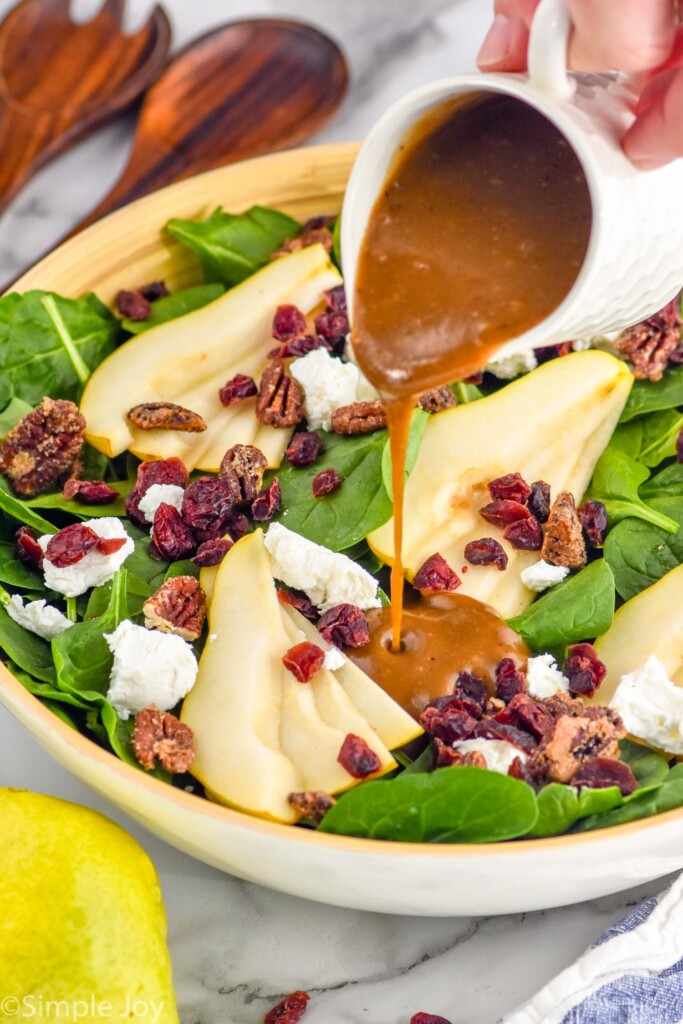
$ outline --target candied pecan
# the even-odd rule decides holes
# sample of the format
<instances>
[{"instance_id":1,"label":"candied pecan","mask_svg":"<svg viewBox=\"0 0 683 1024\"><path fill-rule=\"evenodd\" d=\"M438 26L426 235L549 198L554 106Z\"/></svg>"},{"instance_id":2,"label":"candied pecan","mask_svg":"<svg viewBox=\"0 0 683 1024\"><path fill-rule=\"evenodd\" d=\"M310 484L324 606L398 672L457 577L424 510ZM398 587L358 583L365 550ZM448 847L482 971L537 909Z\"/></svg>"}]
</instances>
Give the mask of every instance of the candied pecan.
<instances>
[{"instance_id":1,"label":"candied pecan","mask_svg":"<svg viewBox=\"0 0 683 1024\"><path fill-rule=\"evenodd\" d=\"M296 991L283 999L279 1004L266 1014L263 1024L298 1024L306 1011L308 1002L310 998L309 993L302 991Z\"/></svg>"},{"instance_id":2,"label":"candied pecan","mask_svg":"<svg viewBox=\"0 0 683 1024\"><path fill-rule=\"evenodd\" d=\"M567 714L558 720L552 737L545 746L542 753L548 776L553 781L568 783L574 777L584 759L599 756L615 759L619 758L619 741L627 734L619 717L604 715L592 718L584 714L573 717Z\"/></svg>"},{"instance_id":3,"label":"candied pecan","mask_svg":"<svg viewBox=\"0 0 683 1024\"><path fill-rule=\"evenodd\" d=\"M152 539L155 546L162 559L169 561L175 561L189 558L195 553L196 544L192 531L176 508L166 503L161 503L155 513L152 531Z\"/></svg>"},{"instance_id":4,"label":"candied pecan","mask_svg":"<svg viewBox=\"0 0 683 1024\"><path fill-rule=\"evenodd\" d=\"M0 447L0 470L8 476L14 492L24 497L31 497L50 490L72 471L79 457L83 445L86 423L72 401L45 399L8 433Z\"/></svg>"},{"instance_id":5,"label":"candied pecan","mask_svg":"<svg viewBox=\"0 0 683 1024\"><path fill-rule=\"evenodd\" d=\"M20 561L32 569L39 570L42 568L44 553L38 541L39 533L34 528L26 526L22 526L16 531L15 538L17 556Z\"/></svg>"},{"instance_id":6,"label":"candied pecan","mask_svg":"<svg viewBox=\"0 0 683 1024\"><path fill-rule=\"evenodd\" d=\"M154 302L169 295L169 290L163 280L156 280L144 285L138 289L141 295L149 302Z\"/></svg>"},{"instance_id":7,"label":"candied pecan","mask_svg":"<svg viewBox=\"0 0 683 1024\"><path fill-rule=\"evenodd\" d=\"M276 593L281 604L288 605L294 608L301 614L310 621L316 622L318 618L318 614L317 610L310 600L303 592L291 590L285 587L280 587Z\"/></svg>"},{"instance_id":8,"label":"candied pecan","mask_svg":"<svg viewBox=\"0 0 683 1024\"><path fill-rule=\"evenodd\" d=\"M580 643L568 647L568 656L564 664L563 673L569 681L569 690L574 696L592 697L599 687L606 676L607 669L591 643Z\"/></svg>"},{"instance_id":9,"label":"candied pecan","mask_svg":"<svg viewBox=\"0 0 683 1024\"><path fill-rule=\"evenodd\" d=\"M81 523L76 523L66 527L50 537L45 552L45 558L55 566L60 568L74 565L84 558L89 552L97 548L100 539L93 529Z\"/></svg>"},{"instance_id":10,"label":"candied pecan","mask_svg":"<svg viewBox=\"0 0 683 1024\"><path fill-rule=\"evenodd\" d=\"M454 689L454 696L458 698L467 700L478 706L480 716L487 704L488 698L488 692L486 684L482 679L472 672L466 671L461 671L457 677Z\"/></svg>"},{"instance_id":11,"label":"candied pecan","mask_svg":"<svg viewBox=\"0 0 683 1024\"><path fill-rule=\"evenodd\" d=\"M490 481L487 486L492 499L497 500L511 500L525 505L532 493L532 488L528 485L519 472L513 472Z\"/></svg>"},{"instance_id":12,"label":"candied pecan","mask_svg":"<svg viewBox=\"0 0 683 1024\"><path fill-rule=\"evenodd\" d=\"M484 708L484 716L490 718L494 718L499 712L503 710L505 706L505 702L501 699L497 697L489 697Z\"/></svg>"},{"instance_id":13,"label":"candied pecan","mask_svg":"<svg viewBox=\"0 0 683 1024\"><path fill-rule=\"evenodd\" d=\"M319 498L326 496L335 491L341 486L342 480L336 469L332 468L327 468L317 473L314 477L311 484L312 493L314 497Z\"/></svg>"},{"instance_id":14,"label":"candied pecan","mask_svg":"<svg viewBox=\"0 0 683 1024\"><path fill-rule=\"evenodd\" d=\"M298 336L306 332L306 320L304 314L295 306L291 304L283 304L278 306L275 312L272 325L272 336L276 339L283 342Z\"/></svg>"},{"instance_id":15,"label":"candied pecan","mask_svg":"<svg viewBox=\"0 0 683 1024\"><path fill-rule=\"evenodd\" d=\"M276 428L287 428L295 426L302 420L304 413L304 393L300 384L288 374L281 360L272 360L264 371L260 382L256 406L256 416L261 422Z\"/></svg>"},{"instance_id":16,"label":"candied pecan","mask_svg":"<svg viewBox=\"0 0 683 1024\"><path fill-rule=\"evenodd\" d=\"M195 433L205 431L207 426L204 420L198 413L173 403L167 402L146 402L135 406L129 410L127 417L138 428L144 430L152 430L156 429Z\"/></svg>"},{"instance_id":17,"label":"candied pecan","mask_svg":"<svg viewBox=\"0 0 683 1024\"><path fill-rule=\"evenodd\" d=\"M573 496L565 490L559 494L551 507L541 552L542 559L552 564L572 568L578 568L586 564L587 557L581 524L578 517Z\"/></svg>"},{"instance_id":18,"label":"candied pecan","mask_svg":"<svg viewBox=\"0 0 683 1024\"><path fill-rule=\"evenodd\" d=\"M410 1024L451 1024L451 1022L444 1017L424 1012L418 1012L411 1017Z\"/></svg>"},{"instance_id":19,"label":"candied pecan","mask_svg":"<svg viewBox=\"0 0 683 1024\"><path fill-rule=\"evenodd\" d=\"M224 456L221 462L219 473L220 478L228 480L233 486L233 491L236 505L249 504L259 495L264 473L267 467L267 459L261 450L253 445L237 444L230 448Z\"/></svg>"},{"instance_id":20,"label":"candied pecan","mask_svg":"<svg viewBox=\"0 0 683 1024\"><path fill-rule=\"evenodd\" d=\"M80 503L91 505L101 505L110 503L118 498L118 492L103 481L86 481L70 478L64 483L62 494L66 500L74 499Z\"/></svg>"},{"instance_id":21,"label":"candied pecan","mask_svg":"<svg viewBox=\"0 0 683 1024\"><path fill-rule=\"evenodd\" d=\"M258 394L258 389L256 383L252 377L244 374L237 374L226 382L219 390L219 398L223 406L229 407L247 398L254 397Z\"/></svg>"},{"instance_id":22,"label":"candied pecan","mask_svg":"<svg viewBox=\"0 0 683 1024\"><path fill-rule=\"evenodd\" d=\"M477 718L472 716L468 711L457 706L458 701L454 701L442 708L431 705L427 706L421 714L419 720L420 724L426 733L449 745L456 741L466 739L472 736L478 723Z\"/></svg>"},{"instance_id":23,"label":"candied pecan","mask_svg":"<svg viewBox=\"0 0 683 1024\"><path fill-rule=\"evenodd\" d=\"M370 636L368 619L360 608L350 603L342 603L327 610L319 619L318 628L324 640L337 647L361 647L369 642Z\"/></svg>"},{"instance_id":24,"label":"candied pecan","mask_svg":"<svg viewBox=\"0 0 683 1024\"><path fill-rule=\"evenodd\" d=\"M598 548L603 546L607 530L608 521L605 506L600 501L588 500L576 509L577 515L587 539L592 546Z\"/></svg>"},{"instance_id":25,"label":"candied pecan","mask_svg":"<svg viewBox=\"0 0 683 1024\"><path fill-rule=\"evenodd\" d=\"M424 562L415 575L413 585L417 590L434 592L441 591L455 591L461 584L461 580L440 554L436 552Z\"/></svg>"},{"instance_id":26,"label":"candied pecan","mask_svg":"<svg viewBox=\"0 0 683 1024\"><path fill-rule=\"evenodd\" d=\"M297 468L308 466L315 462L323 448L323 441L319 434L313 431L305 431L294 434L285 454L291 465Z\"/></svg>"},{"instance_id":27,"label":"candied pecan","mask_svg":"<svg viewBox=\"0 0 683 1024\"><path fill-rule=\"evenodd\" d=\"M279 481L276 476L268 486L254 501L251 507L251 515L255 522L264 522L269 521L277 515L280 510L282 501Z\"/></svg>"},{"instance_id":28,"label":"candied pecan","mask_svg":"<svg viewBox=\"0 0 683 1024\"><path fill-rule=\"evenodd\" d=\"M458 751L438 738L434 739L434 750L435 754L434 763L435 768L455 766L471 766L486 769L487 765L483 754L478 751L472 751L464 753Z\"/></svg>"},{"instance_id":29,"label":"candied pecan","mask_svg":"<svg viewBox=\"0 0 683 1024\"><path fill-rule=\"evenodd\" d=\"M336 801L330 794L320 791L309 791L305 792L293 792L288 795L288 803L305 819L317 825L321 822L327 812L335 805Z\"/></svg>"},{"instance_id":30,"label":"candied pecan","mask_svg":"<svg viewBox=\"0 0 683 1024\"><path fill-rule=\"evenodd\" d=\"M672 355L681 343L681 332L680 295L673 299L657 313L642 322L623 331L614 343L616 348L631 362L635 377L656 382L661 379Z\"/></svg>"},{"instance_id":31,"label":"candied pecan","mask_svg":"<svg viewBox=\"0 0 683 1024\"><path fill-rule=\"evenodd\" d=\"M325 657L325 652L317 645L309 641L304 641L288 649L282 658L283 665L289 670L300 683L309 683L321 668Z\"/></svg>"},{"instance_id":32,"label":"candied pecan","mask_svg":"<svg viewBox=\"0 0 683 1024\"><path fill-rule=\"evenodd\" d=\"M498 698L508 704L515 696L525 692L525 674L518 667L512 658L506 657L501 660L496 667L495 673L496 691Z\"/></svg>"},{"instance_id":33,"label":"candied pecan","mask_svg":"<svg viewBox=\"0 0 683 1024\"><path fill-rule=\"evenodd\" d=\"M575 717L578 715L584 715L588 710L585 706L582 700L571 697L569 693L560 691L548 698L543 699L542 703L550 712L556 721L563 716L568 715Z\"/></svg>"},{"instance_id":34,"label":"candied pecan","mask_svg":"<svg viewBox=\"0 0 683 1024\"><path fill-rule=\"evenodd\" d=\"M280 257L314 244L322 244L328 253L332 252L333 237L328 225L334 222L335 218L324 215L309 219L303 226L299 234L285 240L280 247L270 257L271 261Z\"/></svg>"},{"instance_id":35,"label":"candied pecan","mask_svg":"<svg viewBox=\"0 0 683 1024\"><path fill-rule=\"evenodd\" d=\"M421 395L418 404L420 408L429 413L435 414L457 405L457 400L455 396L448 386L442 384L442 386L431 389Z\"/></svg>"},{"instance_id":36,"label":"candied pecan","mask_svg":"<svg viewBox=\"0 0 683 1024\"><path fill-rule=\"evenodd\" d=\"M630 767L625 763L619 760L603 756L597 756L584 759L571 781L571 785L593 788L605 788L615 786L619 787L623 796L629 795L637 789L637 782Z\"/></svg>"},{"instance_id":37,"label":"candied pecan","mask_svg":"<svg viewBox=\"0 0 683 1024\"><path fill-rule=\"evenodd\" d=\"M223 537L209 540L200 544L195 555L191 559L193 563L202 567L206 567L218 565L223 559L234 543L230 538Z\"/></svg>"},{"instance_id":38,"label":"candied pecan","mask_svg":"<svg viewBox=\"0 0 683 1024\"><path fill-rule=\"evenodd\" d=\"M464 557L470 564L483 566L494 565L501 571L506 569L508 562L508 556L498 541L489 537L485 537L467 543L464 550Z\"/></svg>"},{"instance_id":39,"label":"candied pecan","mask_svg":"<svg viewBox=\"0 0 683 1024\"><path fill-rule=\"evenodd\" d=\"M387 423L386 414L382 402L378 400L370 402L366 401L355 402L338 408L331 415L331 428L335 433L343 435L360 435L370 433L386 427Z\"/></svg>"},{"instance_id":40,"label":"candied pecan","mask_svg":"<svg viewBox=\"0 0 683 1024\"><path fill-rule=\"evenodd\" d=\"M473 736L479 738L505 740L524 752L529 753L534 750L537 745L535 738L529 733L513 725L487 718L483 718L476 723Z\"/></svg>"},{"instance_id":41,"label":"candied pecan","mask_svg":"<svg viewBox=\"0 0 683 1024\"><path fill-rule=\"evenodd\" d=\"M379 757L368 745L364 739L353 734L349 733L344 740L337 759L344 769L353 777L359 779L365 778L378 770L382 766Z\"/></svg>"},{"instance_id":42,"label":"candied pecan","mask_svg":"<svg viewBox=\"0 0 683 1024\"><path fill-rule=\"evenodd\" d=\"M234 485L224 478L200 477L189 484L185 491L181 509L182 517L190 529L202 532L202 540L214 539L222 534L232 511L235 501Z\"/></svg>"},{"instance_id":43,"label":"candied pecan","mask_svg":"<svg viewBox=\"0 0 683 1024\"><path fill-rule=\"evenodd\" d=\"M531 514L529 510L526 506L519 502L507 499L496 499L479 509L479 515L487 521L494 525L502 527L518 521L531 518Z\"/></svg>"},{"instance_id":44,"label":"candied pecan","mask_svg":"<svg viewBox=\"0 0 683 1024\"><path fill-rule=\"evenodd\" d=\"M138 713L135 718L135 724L131 739L132 747L137 759L146 770L153 770L158 762L167 771L173 774L181 774L187 771L195 757L195 744L192 730L171 713L162 711L156 705L152 704Z\"/></svg>"},{"instance_id":45,"label":"candied pecan","mask_svg":"<svg viewBox=\"0 0 683 1024\"><path fill-rule=\"evenodd\" d=\"M555 729L555 719L549 710L540 702L536 701L525 693L521 692L513 696L506 708L497 715L495 721L507 724L520 728L530 733L540 742L545 742L550 739Z\"/></svg>"},{"instance_id":46,"label":"candied pecan","mask_svg":"<svg viewBox=\"0 0 683 1024\"><path fill-rule=\"evenodd\" d=\"M516 550L541 550L543 543L543 532L540 524L534 517L510 523L504 530L503 536Z\"/></svg>"},{"instance_id":47,"label":"candied pecan","mask_svg":"<svg viewBox=\"0 0 683 1024\"><path fill-rule=\"evenodd\" d=\"M192 576L176 576L167 580L143 605L144 623L148 629L157 629L162 632L175 634L190 642L200 638L206 618L206 597L198 581Z\"/></svg>"},{"instance_id":48,"label":"candied pecan","mask_svg":"<svg viewBox=\"0 0 683 1024\"><path fill-rule=\"evenodd\" d=\"M350 330L349 318L346 311L335 311L330 308L314 317L314 324L317 334L332 348L343 348L347 336Z\"/></svg>"},{"instance_id":49,"label":"candied pecan","mask_svg":"<svg viewBox=\"0 0 683 1024\"><path fill-rule=\"evenodd\" d=\"M116 295L114 301L115 307L121 316L134 321L146 321L151 315L151 307L150 300L143 295L140 290L120 290Z\"/></svg>"},{"instance_id":50,"label":"candied pecan","mask_svg":"<svg viewBox=\"0 0 683 1024\"><path fill-rule=\"evenodd\" d=\"M528 499L527 505L532 515L539 523L543 524L547 522L550 510L550 497L551 489L549 484L542 480L533 482L531 486L531 494Z\"/></svg>"}]
</instances>

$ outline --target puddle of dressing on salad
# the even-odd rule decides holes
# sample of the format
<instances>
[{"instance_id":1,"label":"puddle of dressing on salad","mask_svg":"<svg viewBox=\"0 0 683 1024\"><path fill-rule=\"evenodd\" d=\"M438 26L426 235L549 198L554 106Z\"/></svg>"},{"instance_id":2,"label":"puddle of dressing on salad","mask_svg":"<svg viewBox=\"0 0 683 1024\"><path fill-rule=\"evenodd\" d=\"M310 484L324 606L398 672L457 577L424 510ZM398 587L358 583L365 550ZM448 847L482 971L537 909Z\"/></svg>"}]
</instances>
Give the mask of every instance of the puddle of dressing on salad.
<instances>
[{"instance_id":1,"label":"puddle of dressing on salad","mask_svg":"<svg viewBox=\"0 0 683 1024\"><path fill-rule=\"evenodd\" d=\"M353 346L360 367L382 397L387 413L391 445L394 506L394 559L391 586L392 651L400 652L403 603L402 529L405 456L412 412L420 394L435 386L461 380L479 371L502 344L522 334L552 313L571 290L585 258L591 230L591 204L588 186L578 158L563 136L544 116L515 98L478 92L441 105L420 121L405 138L369 220L359 257L354 300ZM439 643L436 633L445 632L452 647L448 615L422 623L430 642ZM409 659L405 657L405 674L410 674Z\"/></svg>"}]
</instances>

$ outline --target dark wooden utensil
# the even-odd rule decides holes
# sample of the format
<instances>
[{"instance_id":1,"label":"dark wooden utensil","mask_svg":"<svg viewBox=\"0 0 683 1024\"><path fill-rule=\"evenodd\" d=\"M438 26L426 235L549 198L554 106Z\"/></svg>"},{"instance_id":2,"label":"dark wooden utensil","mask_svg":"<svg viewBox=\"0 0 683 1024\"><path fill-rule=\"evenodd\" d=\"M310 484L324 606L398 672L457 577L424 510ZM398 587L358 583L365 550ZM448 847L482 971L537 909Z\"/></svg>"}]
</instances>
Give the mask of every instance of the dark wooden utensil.
<instances>
[{"instance_id":1,"label":"dark wooden utensil","mask_svg":"<svg viewBox=\"0 0 683 1024\"><path fill-rule=\"evenodd\" d=\"M132 104L157 77L166 63L171 39L170 25L163 9L157 5L147 23L135 34L126 36L120 28L124 0L106 0L97 17L84 24L76 24L69 18L69 0L23 0L5 18L0 28L0 213L39 167Z\"/></svg>"},{"instance_id":2,"label":"dark wooden utensil","mask_svg":"<svg viewBox=\"0 0 683 1024\"><path fill-rule=\"evenodd\" d=\"M143 102L130 160L119 181L101 203L72 231L71 235L115 209L168 184L224 164L293 146L314 134L335 112L345 93L349 76L345 60L336 43L312 27L292 20L254 19L235 22L201 37L179 53L148 92Z\"/></svg>"}]
</instances>

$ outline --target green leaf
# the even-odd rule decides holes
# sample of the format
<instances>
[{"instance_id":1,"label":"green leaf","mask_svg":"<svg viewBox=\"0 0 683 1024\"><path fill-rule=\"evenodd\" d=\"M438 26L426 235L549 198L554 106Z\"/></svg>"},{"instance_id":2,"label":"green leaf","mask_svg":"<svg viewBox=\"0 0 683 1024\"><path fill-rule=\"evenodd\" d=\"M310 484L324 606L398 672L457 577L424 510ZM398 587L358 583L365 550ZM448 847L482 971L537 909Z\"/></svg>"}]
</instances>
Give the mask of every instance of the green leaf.
<instances>
[{"instance_id":1,"label":"green leaf","mask_svg":"<svg viewBox=\"0 0 683 1024\"><path fill-rule=\"evenodd\" d=\"M477 386L465 381L460 381L453 384L451 388L458 400L459 404L467 404L485 397L484 392Z\"/></svg>"},{"instance_id":2,"label":"green leaf","mask_svg":"<svg viewBox=\"0 0 683 1024\"><path fill-rule=\"evenodd\" d=\"M120 324L124 330L131 334L137 335L168 321L179 318L205 306L221 296L225 291L225 287L219 283L196 286L180 290L155 301L151 306L152 312L148 319L141 321L123 319Z\"/></svg>"},{"instance_id":3,"label":"green leaf","mask_svg":"<svg viewBox=\"0 0 683 1024\"><path fill-rule=\"evenodd\" d=\"M342 270L341 239L341 214L336 219L333 226L332 231L333 238L332 257L335 264L340 271Z\"/></svg>"},{"instance_id":4,"label":"green leaf","mask_svg":"<svg viewBox=\"0 0 683 1024\"><path fill-rule=\"evenodd\" d=\"M382 481L382 459L388 436L384 429L369 434L356 436L345 436L319 431L324 443L323 456L310 467L298 468L283 464L277 472L281 488L284 513L280 515L279 521L288 528L335 551L345 550L360 542L371 532L386 522L392 515L392 504ZM326 498L313 498L311 487L313 477L323 467L336 469L342 480L342 485Z\"/></svg>"},{"instance_id":5,"label":"green leaf","mask_svg":"<svg viewBox=\"0 0 683 1024\"><path fill-rule=\"evenodd\" d=\"M180 576L191 576L199 580L200 571L200 567L188 559L177 561L171 564L165 574L164 581Z\"/></svg>"},{"instance_id":6,"label":"green leaf","mask_svg":"<svg viewBox=\"0 0 683 1024\"><path fill-rule=\"evenodd\" d=\"M43 578L35 571L31 570L18 559L15 544L2 541L0 545L0 579L1 583L31 591L42 592L44 588Z\"/></svg>"},{"instance_id":7,"label":"green leaf","mask_svg":"<svg viewBox=\"0 0 683 1024\"><path fill-rule=\"evenodd\" d=\"M149 554L150 534L128 522L125 529L136 545L133 551L126 560L126 567L127 571L146 583L155 591L164 581L165 575L169 567L169 562L153 559Z\"/></svg>"},{"instance_id":8,"label":"green leaf","mask_svg":"<svg viewBox=\"0 0 683 1024\"><path fill-rule=\"evenodd\" d=\"M89 708L89 704L74 694L66 693L49 683L39 681L20 669L16 664L9 662L6 666L12 674L29 692L45 701L64 703L82 710Z\"/></svg>"},{"instance_id":9,"label":"green leaf","mask_svg":"<svg viewBox=\"0 0 683 1024\"><path fill-rule=\"evenodd\" d=\"M676 454L676 441L683 426L683 415L677 410L670 409L652 413L632 420L617 427L610 441L609 448L622 451L631 458L651 468L658 466L663 460ZM644 497L644 485L641 489Z\"/></svg>"},{"instance_id":10,"label":"green leaf","mask_svg":"<svg viewBox=\"0 0 683 1024\"><path fill-rule=\"evenodd\" d=\"M678 764L670 770L666 778L657 788L638 791L624 801L623 805L602 813L594 814L578 822L574 828L575 832L584 832L641 819L683 806L683 764Z\"/></svg>"},{"instance_id":11,"label":"green leaf","mask_svg":"<svg viewBox=\"0 0 683 1024\"><path fill-rule=\"evenodd\" d=\"M147 583L137 577L127 570L126 589L126 597L129 617L134 618L141 613L143 605L153 592L153 588ZM105 613L111 601L112 583L111 581L92 590L83 616L85 620L97 618Z\"/></svg>"},{"instance_id":12,"label":"green leaf","mask_svg":"<svg viewBox=\"0 0 683 1024\"><path fill-rule=\"evenodd\" d=\"M0 476L0 511L21 523L34 528L42 534L55 533L59 531L55 526L32 510L27 503L15 497L9 490L9 483L6 478Z\"/></svg>"},{"instance_id":13,"label":"green leaf","mask_svg":"<svg viewBox=\"0 0 683 1024\"><path fill-rule=\"evenodd\" d=\"M254 205L248 212L238 215L229 214L219 207L204 221L173 219L166 226L170 234L197 253L206 282L220 282L230 287L246 279L267 263L272 253L278 249L287 238L297 235L300 230L300 224L282 212Z\"/></svg>"},{"instance_id":14,"label":"green leaf","mask_svg":"<svg viewBox=\"0 0 683 1024\"><path fill-rule=\"evenodd\" d=\"M669 767L667 759L650 748L628 739L623 739L620 743L620 757L631 769L638 783L639 789L655 785L665 780L669 771Z\"/></svg>"},{"instance_id":15,"label":"green leaf","mask_svg":"<svg viewBox=\"0 0 683 1024\"><path fill-rule=\"evenodd\" d=\"M660 498L675 497L683 498L683 464L675 463L668 466L645 482L640 489L641 496L649 501Z\"/></svg>"},{"instance_id":16,"label":"green leaf","mask_svg":"<svg viewBox=\"0 0 683 1024\"><path fill-rule=\"evenodd\" d=\"M37 680L54 685L56 681L56 674L49 644L35 634L25 629L11 619L4 607L0 607L0 647L11 661L15 663L19 668Z\"/></svg>"},{"instance_id":17,"label":"green leaf","mask_svg":"<svg viewBox=\"0 0 683 1024\"><path fill-rule=\"evenodd\" d=\"M59 310L54 296L48 295L42 297L42 304L50 319L57 335L71 363L74 372L82 385L86 384L91 372L80 354Z\"/></svg>"},{"instance_id":18,"label":"green leaf","mask_svg":"<svg viewBox=\"0 0 683 1024\"><path fill-rule=\"evenodd\" d=\"M628 600L661 578L669 571L683 562L683 498L677 497L659 499L651 498L652 506L666 514L679 524L678 533L671 533L636 519L627 519L617 525L607 536L604 548L604 555L612 570L618 592L623 599Z\"/></svg>"},{"instance_id":19,"label":"green leaf","mask_svg":"<svg viewBox=\"0 0 683 1024\"><path fill-rule=\"evenodd\" d=\"M130 490L132 485L130 481L112 481L108 485L118 492L119 497L105 505L87 505L77 501L64 499L61 491L48 494L42 494L25 502L28 507L46 510L57 510L85 520L95 518L112 516L117 517L126 517L125 498Z\"/></svg>"},{"instance_id":20,"label":"green leaf","mask_svg":"<svg viewBox=\"0 0 683 1024\"><path fill-rule=\"evenodd\" d=\"M544 651L557 646L579 642L606 632L613 620L615 599L615 583L610 567L605 559L598 559L539 598L522 614L510 620L509 624L519 633L534 651Z\"/></svg>"},{"instance_id":21,"label":"green leaf","mask_svg":"<svg viewBox=\"0 0 683 1024\"><path fill-rule=\"evenodd\" d=\"M0 414L0 438L4 438L22 419L32 411L32 406L21 399L13 397Z\"/></svg>"},{"instance_id":22,"label":"green leaf","mask_svg":"<svg viewBox=\"0 0 683 1024\"><path fill-rule=\"evenodd\" d=\"M408 442L406 450L405 467L404 475L406 480L415 466L423 436L430 416L427 412L419 408L414 410L411 419ZM387 493L393 500L391 448L388 442L384 449L382 459L382 479Z\"/></svg>"},{"instance_id":23,"label":"green leaf","mask_svg":"<svg viewBox=\"0 0 683 1024\"><path fill-rule=\"evenodd\" d=\"M549 783L537 794L538 818L531 837L538 838L564 834L580 819L592 814L605 812L623 804L623 798L619 788L615 786L601 789L577 788L559 783Z\"/></svg>"},{"instance_id":24,"label":"green leaf","mask_svg":"<svg viewBox=\"0 0 683 1024\"><path fill-rule=\"evenodd\" d=\"M639 497L639 488L649 477L649 470L622 451L611 448L607 448L598 461L589 489L589 497L604 504L607 511L609 523L611 527L627 517L639 518L674 534L678 529L677 522L646 503Z\"/></svg>"},{"instance_id":25,"label":"green leaf","mask_svg":"<svg viewBox=\"0 0 683 1024\"><path fill-rule=\"evenodd\" d=\"M683 365L666 371L661 381L656 382L640 380L635 380L619 422L624 423L644 414L667 409L672 409L683 405Z\"/></svg>"},{"instance_id":26,"label":"green leaf","mask_svg":"<svg viewBox=\"0 0 683 1024\"><path fill-rule=\"evenodd\" d=\"M534 827L537 811L534 792L526 783L501 774L473 767L449 767L430 773L404 773L389 781L373 781L348 791L326 815L319 827L324 832L403 842L455 843L462 842L481 843L513 839L526 834Z\"/></svg>"}]
</instances>

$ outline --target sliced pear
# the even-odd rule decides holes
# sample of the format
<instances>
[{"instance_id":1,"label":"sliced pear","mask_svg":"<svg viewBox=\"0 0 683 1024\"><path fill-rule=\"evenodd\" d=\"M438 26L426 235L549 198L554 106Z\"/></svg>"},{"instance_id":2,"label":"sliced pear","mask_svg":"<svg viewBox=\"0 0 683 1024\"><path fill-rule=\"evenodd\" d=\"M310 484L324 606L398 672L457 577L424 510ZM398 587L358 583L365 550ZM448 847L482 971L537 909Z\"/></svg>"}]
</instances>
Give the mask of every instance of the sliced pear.
<instances>
[{"instance_id":1,"label":"sliced pear","mask_svg":"<svg viewBox=\"0 0 683 1024\"><path fill-rule=\"evenodd\" d=\"M235 443L256 443L275 467L280 461L291 432L267 427L255 420L253 398L226 409L218 398L219 387L238 372L259 379L274 343L271 334L272 317L277 305L291 303L308 313L320 302L323 292L341 283L341 278L321 245L314 245L274 261L212 303L181 318L148 330L124 343L94 371L87 384L80 407L87 424L87 441L111 458L128 449L143 459L180 457L190 469L217 471L224 452ZM194 434L163 430L145 431L133 427L126 415L138 403L169 401L199 413L209 426L205 432Z\"/></svg>"},{"instance_id":2,"label":"sliced pear","mask_svg":"<svg viewBox=\"0 0 683 1024\"><path fill-rule=\"evenodd\" d=\"M596 462L608 442L628 396L634 378L624 363L606 353L592 349L553 360L485 399L451 409L430 418L413 472L406 485L403 560L409 579L432 553L439 552L457 572L464 563L464 546L470 541L489 535L500 541L509 555L508 568L502 572L490 567L469 566L459 591L491 605L506 619L522 612L536 595L521 584L520 572L539 558L538 552L517 551L502 539L502 530L481 519L478 510L490 500L486 485L491 479L518 470L527 481L546 480L554 493L569 489L579 500L587 488ZM368 537L371 548L387 563L393 562L393 519Z\"/></svg>"}]
</instances>

